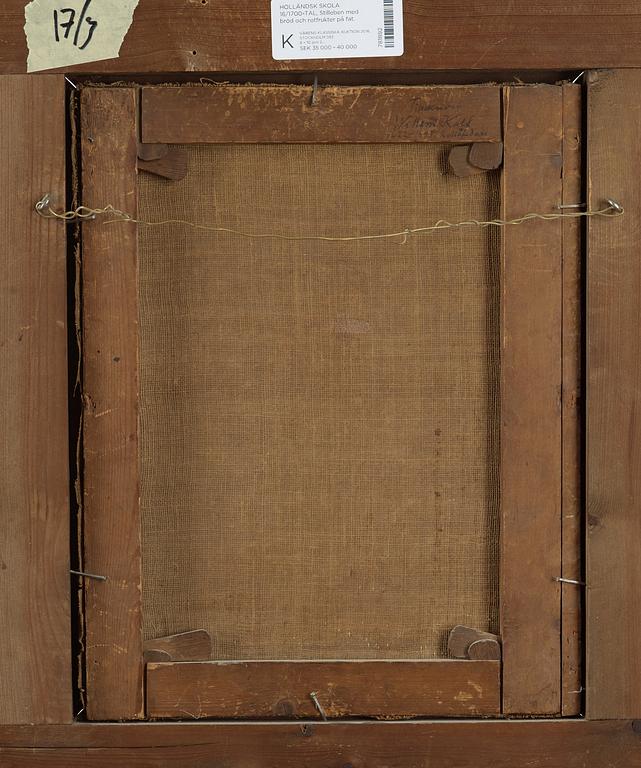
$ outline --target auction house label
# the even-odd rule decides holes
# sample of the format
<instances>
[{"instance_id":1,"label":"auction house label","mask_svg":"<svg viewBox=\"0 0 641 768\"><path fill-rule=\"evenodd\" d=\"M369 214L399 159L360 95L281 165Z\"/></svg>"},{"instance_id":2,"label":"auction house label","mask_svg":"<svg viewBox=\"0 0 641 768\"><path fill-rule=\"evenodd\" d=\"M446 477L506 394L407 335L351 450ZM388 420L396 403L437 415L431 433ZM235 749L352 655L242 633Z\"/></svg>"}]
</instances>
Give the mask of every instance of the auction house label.
<instances>
[{"instance_id":1,"label":"auction house label","mask_svg":"<svg viewBox=\"0 0 641 768\"><path fill-rule=\"evenodd\" d=\"M283 60L399 56L403 55L403 0L348 0L297 2L289 0L272 0L271 6L272 22L272 47L274 60Z\"/></svg>"}]
</instances>

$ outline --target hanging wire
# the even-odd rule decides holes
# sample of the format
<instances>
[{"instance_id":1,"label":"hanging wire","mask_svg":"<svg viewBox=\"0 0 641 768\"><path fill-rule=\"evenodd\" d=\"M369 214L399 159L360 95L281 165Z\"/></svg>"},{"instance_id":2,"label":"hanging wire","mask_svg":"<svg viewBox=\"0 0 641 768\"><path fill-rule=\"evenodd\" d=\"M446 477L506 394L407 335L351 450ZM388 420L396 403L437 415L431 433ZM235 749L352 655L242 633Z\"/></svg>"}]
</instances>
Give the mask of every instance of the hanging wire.
<instances>
[{"instance_id":1,"label":"hanging wire","mask_svg":"<svg viewBox=\"0 0 641 768\"><path fill-rule=\"evenodd\" d=\"M504 227L523 224L530 221L550 221L596 217L616 218L625 215L624 207L614 200L606 199L604 207L597 210L577 211L561 211L550 213L531 212L512 219L500 219L482 220L474 219L452 222L442 219L429 226L402 229L390 232L358 234L346 236L332 236L317 234L290 235L278 232L251 232L227 227L211 225L175 218L151 221L136 218L110 204L101 208L93 208L83 205L68 211L57 211L51 206L51 195L45 195L35 206L36 211L42 218L55 219L66 223L89 222L105 216L104 223L125 222L152 227L170 225L180 225L203 231L230 234L249 239L275 239L289 241L305 241L350 242L402 238L401 244L405 243L410 236L448 229L459 229L469 227Z\"/></svg>"}]
</instances>

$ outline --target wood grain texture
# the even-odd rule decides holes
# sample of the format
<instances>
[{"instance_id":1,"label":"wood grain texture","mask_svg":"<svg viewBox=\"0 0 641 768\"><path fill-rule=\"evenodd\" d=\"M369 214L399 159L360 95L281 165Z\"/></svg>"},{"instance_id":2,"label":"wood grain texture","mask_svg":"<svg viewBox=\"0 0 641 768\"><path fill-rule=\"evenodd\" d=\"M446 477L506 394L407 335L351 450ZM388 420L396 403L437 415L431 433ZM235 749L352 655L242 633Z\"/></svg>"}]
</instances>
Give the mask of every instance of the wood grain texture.
<instances>
[{"instance_id":1,"label":"wood grain texture","mask_svg":"<svg viewBox=\"0 0 641 768\"><path fill-rule=\"evenodd\" d=\"M271 53L270 4L261 0L215 0L140 0L133 22L116 59L85 64L68 69L80 72L188 72L302 70L380 70L505 69L526 68L581 69L587 67L641 67L641 14L637 0L579 0L570 4L559 0L521 0L498 4L489 0L414 0L405 2L405 53L402 57L300 61L273 61ZM3 45L0 49L0 72L23 73L26 68L27 47L23 28L25 0L4 0L0 12Z\"/></svg>"},{"instance_id":2,"label":"wood grain texture","mask_svg":"<svg viewBox=\"0 0 641 768\"><path fill-rule=\"evenodd\" d=\"M199 661L210 660L212 653L212 641L209 633L203 630L196 630L144 641L143 646L146 657L152 652L166 653L168 657L162 661Z\"/></svg>"},{"instance_id":3,"label":"wood grain texture","mask_svg":"<svg viewBox=\"0 0 641 768\"><path fill-rule=\"evenodd\" d=\"M565 719L556 721L410 722L176 724L88 725L0 730L0 762L4 768L185 768L241 767L264 768L409 768L555 768L639 768L641 764L641 737L630 721L592 722Z\"/></svg>"},{"instance_id":4,"label":"wood grain texture","mask_svg":"<svg viewBox=\"0 0 641 768\"><path fill-rule=\"evenodd\" d=\"M327 86L318 89L315 104L311 105L310 87L287 85L258 86L248 85L223 85L210 87L147 87L142 89L142 140L146 143L345 143L424 142L499 142L501 137L500 88L496 86L404 87L400 86L378 87Z\"/></svg>"},{"instance_id":5,"label":"wood grain texture","mask_svg":"<svg viewBox=\"0 0 641 768\"><path fill-rule=\"evenodd\" d=\"M179 181L185 178L188 172L188 160L185 148L181 147L167 147L167 153L162 157L149 160L144 160L138 157L137 166L138 170L148 172L173 181Z\"/></svg>"},{"instance_id":6,"label":"wood grain texture","mask_svg":"<svg viewBox=\"0 0 641 768\"><path fill-rule=\"evenodd\" d=\"M503 648L503 714L555 714L560 712L560 585L555 580L561 572L561 409L562 230L560 221L528 223L503 230L501 361L501 632ZM503 218L509 219L533 211L544 213L553 212L561 199L563 101L561 88L556 86L509 87L504 90L505 144L503 187Z\"/></svg>"},{"instance_id":7,"label":"wood grain texture","mask_svg":"<svg viewBox=\"0 0 641 768\"><path fill-rule=\"evenodd\" d=\"M318 719L320 714L310 694L315 693L326 718L347 717L368 717L392 719L432 716L474 717L480 715L496 715L500 713L500 663L495 661L446 661L274 662L229 662L149 664L147 668L147 714L153 718L309 718Z\"/></svg>"},{"instance_id":8,"label":"wood grain texture","mask_svg":"<svg viewBox=\"0 0 641 768\"><path fill-rule=\"evenodd\" d=\"M143 715L139 487L138 456L138 422L137 247L135 226L127 223L106 224L97 222L83 225L84 371L84 461L85 555L84 570L106 576L107 582L85 579L86 622L87 710L89 719L133 719ZM82 94L82 139L83 203L94 208L109 204L136 215L136 98L134 89L85 89Z\"/></svg>"},{"instance_id":9,"label":"wood grain texture","mask_svg":"<svg viewBox=\"0 0 641 768\"><path fill-rule=\"evenodd\" d=\"M475 660L488 659L501 660L501 653L500 638L492 633L483 632L461 625L457 625L451 631L448 638L448 654L454 658Z\"/></svg>"},{"instance_id":10,"label":"wood grain texture","mask_svg":"<svg viewBox=\"0 0 641 768\"><path fill-rule=\"evenodd\" d=\"M460 178L463 178L487 172L485 170L475 165L470 162L470 145L455 145L450 150L448 156L448 163L450 171Z\"/></svg>"},{"instance_id":11,"label":"wood grain texture","mask_svg":"<svg viewBox=\"0 0 641 768\"><path fill-rule=\"evenodd\" d=\"M138 159L147 162L164 158L169 154L169 146L165 144L146 144L139 141L137 152Z\"/></svg>"},{"instance_id":12,"label":"wood grain texture","mask_svg":"<svg viewBox=\"0 0 641 768\"><path fill-rule=\"evenodd\" d=\"M583 400L581 394L582 354L582 221L567 219L562 222L563 251L562 360L563 391L562 399L562 577L574 580L583 581L582 564L582 441L581 418ZM562 715L571 716L582 713L582 617L583 589L576 585L564 583L561 587L562 615L562 674L561 681ZM564 85L563 90L563 205L571 205L583 201L582 170L583 139L582 134L582 88L577 85Z\"/></svg>"},{"instance_id":13,"label":"wood grain texture","mask_svg":"<svg viewBox=\"0 0 641 768\"><path fill-rule=\"evenodd\" d=\"M479 142L471 144L469 155L469 159L471 163L479 168L487 170L495 169L501 166L503 158L503 146L502 142L495 143Z\"/></svg>"},{"instance_id":14,"label":"wood grain texture","mask_svg":"<svg viewBox=\"0 0 641 768\"><path fill-rule=\"evenodd\" d=\"M641 187L638 176L641 165L641 72L637 71L592 72L588 88L588 205L601 205L606 197L619 201L627 210L623 219L590 221L588 232L587 356L587 624L587 715L592 718L641 717L641 620L639 610L641 587L641 262L639 258L639 223L641 219Z\"/></svg>"},{"instance_id":15,"label":"wood grain texture","mask_svg":"<svg viewBox=\"0 0 641 768\"><path fill-rule=\"evenodd\" d=\"M501 647L498 640L486 639L481 639L472 643L469 647L467 656L471 660L501 660Z\"/></svg>"},{"instance_id":16,"label":"wood grain texture","mask_svg":"<svg viewBox=\"0 0 641 768\"><path fill-rule=\"evenodd\" d=\"M0 78L0 183L3 193L0 203L0 230L2 237L0 264L0 522L0 635L3 644L0 659L0 723L61 723L70 721L72 688L69 559L69 483L68 474L66 232L59 223L36 216L33 204L49 191L58 204L65 201L65 110L64 79L60 76L11 76Z\"/></svg>"}]
</instances>

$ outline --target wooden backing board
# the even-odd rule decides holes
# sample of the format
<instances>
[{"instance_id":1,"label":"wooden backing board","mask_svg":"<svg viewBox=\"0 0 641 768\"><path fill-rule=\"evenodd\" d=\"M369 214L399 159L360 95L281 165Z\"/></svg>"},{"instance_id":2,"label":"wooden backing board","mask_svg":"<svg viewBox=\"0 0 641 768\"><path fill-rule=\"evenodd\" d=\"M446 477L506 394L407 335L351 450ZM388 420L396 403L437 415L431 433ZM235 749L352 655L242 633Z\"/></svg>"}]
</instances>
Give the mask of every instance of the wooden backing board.
<instances>
[{"instance_id":1,"label":"wooden backing board","mask_svg":"<svg viewBox=\"0 0 641 768\"><path fill-rule=\"evenodd\" d=\"M496 86L371 87L333 86L319 88L312 106L312 89L294 85L255 86L249 85L222 85L205 87L147 87L142 89L141 124L142 140L146 143L283 143L497 142L501 139L501 115L500 88Z\"/></svg>"},{"instance_id":2,"label":"wooden backing board","mask_svg":"<svg viewBox=\"0 0 641 768\"><path fill-rule=\"evenodd\" d=\"M290 661L166 663L147 664L147 715L153 718L306 718L368 717L390 719L435 716L473 717L500 714L500 661L445 661Z\"/></svg>"},{"instance_id":3,"label":"wooden backing board","mask_svg":"<svg viewBox=\"0 0 641 768\"><path fill-rule=\"evenodd\" d=\"M107 582L85 578L87 691L87 714L90 719L107 720L143 717L143 668L142 664L140 530L138 458L138 427L137 242L135 225L122 222L107 224L99 220L83 225L83 284L84 334L83 353L84 447L85 571L107 577ZM136 215L136 93L134 89L90 89L83 90L81 103L83 200L89 207L103 207L108 204Z\"/></svg>"},{"instance_id":4,"label":"wooden backing board","mask_svg":"<svg viewBox=\"0 0 641 768\"><path fill-rule=\"evenodd\" d=\"M0 729L0 762L4 768L208 768L213 766L267 768L407 768L576 768L641 768L641 737L630 721L604 722L559 719L555 721L372 722L292 723L220 723L88 725L84 724L62 727Z\"/></svg>"},{"instance_id":5,"label":"wooden backing board","mask_svg":"<svg viewBox=\"0 0 641 768\"><path fill-rule=\"evenodd\" d=\"M65 203L65 106L64 79L60 76L12 76L0 78L0 226L2 246L0 258L0 489L0 635L3 644L0 659L0 723L63 723L72 720L72 691L69 557L69 474L67 397L67 341L66 230L59 222L42 219L34 212L34 204L47 192L59 203Z\"/></svg>"},{"instance_id":6,"label":"wooden backing board","mask_svg":"<svg viewBox=\"0 0 641 768\"><path fill-rule=\"evenodd\" d=\"M591 718L641 717L641 640L639 605L641 584L641 267L638 226L641 216L641 190L639 171L641 164L641 71L591 72L588 82L588 206L602 207L606 198L613 198L626 208L625 217L616 220L590 219L588 234L587 320L587 628L587 715Z\"/></svg>"},{"instance_id":7,"label":"wooden backing board","mask_svg":"<svg viewBox=\"0 0 641 768\"><path fill-rule=\"evenodd\" d=\"M577 0L571 4L564 0L514 0L508 4L483 0L415 0L404 3L404 56L300 61L274 61L271 49L270 3L263 0L246 0L241 4L234 0L140 0L117 58L80 64L68 69L80 72L108 72L112 73L155 72L271 71L384 70L503 69L527 68L580 70L588 67L641 66L641 14L637 0ZM0 12L3 45L0 49L0 72L25 73L27 56L24 9L28 0L4 0ZM96 8L91 10L98 23L105 22Z\"/></svg>"},{"instance_id":8,"label":"wooden backing board","mask_svg":"<svg viewBox=\"0 0 641 768\"><path fill-rule=\"evenodd\" d=\"M582 582L582 511L581 472L582 448L581 417L583 400L581 390L582 348L582 220L565 219L562 223L562 236L563 240L562 365L563 384L562 399L562 577ZM583 591L581 585L561 584L562 624L562 674L561 681L562 715L571 716L582 713L582 613ZM582 89L577 85L563 85L563 205L575 205L583 200L582 171L583 134Z\"/></svg>"},{"instance_id":9,"label":"wooden backing board","mask_svg":"<svg viewBox=\"0 0 641 768\"><path fill-rule=\"evenodd\" d=\"M503 649L503 714L555 714L560 712L560 584L554 580L561 574L561 378L562 232L561 221L531 222L503 229L501 292L501 564L500 568L501 634ZM505 149L503 183L503 218L510 219L530 212L553 213L562 198L562 141L563 109L562 88L555 86L508 87L504 91Z\"/></svg>"}]
</instances>

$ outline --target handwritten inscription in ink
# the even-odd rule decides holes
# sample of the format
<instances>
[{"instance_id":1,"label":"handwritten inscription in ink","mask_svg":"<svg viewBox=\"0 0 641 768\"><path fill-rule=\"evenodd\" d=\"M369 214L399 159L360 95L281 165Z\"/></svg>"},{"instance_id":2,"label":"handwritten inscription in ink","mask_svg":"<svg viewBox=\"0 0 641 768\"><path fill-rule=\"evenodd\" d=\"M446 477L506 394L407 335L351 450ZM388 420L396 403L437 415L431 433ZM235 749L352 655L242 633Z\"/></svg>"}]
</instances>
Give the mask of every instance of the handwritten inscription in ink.
<instances>
[{"instance_id":1,"label":"handwritten inscription in ink","mask_svg":"<svg viewBox=\"0 0 641 768\"><path fill-rule=\"evenodd\" d=\"M469 89L452 88L448 89L435 89L427 93L411 94L399 110L397 107L390 122L395 133L403 139L439 137L444 140L496 141L500 136L500 105L496 92L480 89L475 92Z\"/></svg>"},{"instance_id":2,"label":"handwritten inscription in ink","mask_svg":"<svg viewBox=\"0 0 641 768\"><path fill-rule=\"evenodd\" d=\"M25 5L25 32L28 48L27 71L32 72L77 65L118 57L124 40L133 22L134 12L140 0L32 0Z\"/></svg>"},{"instance_id":3,"label":"handwritten inscription in ink","mask_svg":"<svg viewBox=\"0 0 641 768\"><path fill-rule=\"evenodd\" d=\"M88 14L92 0L85 0L80 12L70 7L53 10L53 19L55 39L57 43L71 38L74 46L82 50L86 49L93 37L99 22Z\"/></svg>"},{"instance_id":4,"label":"handwritten inscription in ink","mask_svg":"<svg viewBox=\"0 0 641 768\"><path fill-rule=\"evenodd\" d=\"M473 123L473 118L469 115L453 112L438 112L434 114L428 114L426 110L418 114L414 113L396 116L393 120L394 131L400 136L414 136L418 134L446 133L451 138L481 138L486 135L486 131L477 129Z\"/></svg>"}]
</instances>

